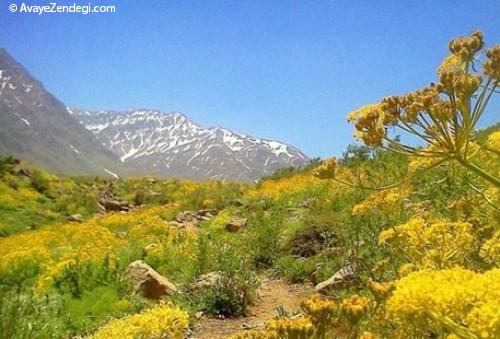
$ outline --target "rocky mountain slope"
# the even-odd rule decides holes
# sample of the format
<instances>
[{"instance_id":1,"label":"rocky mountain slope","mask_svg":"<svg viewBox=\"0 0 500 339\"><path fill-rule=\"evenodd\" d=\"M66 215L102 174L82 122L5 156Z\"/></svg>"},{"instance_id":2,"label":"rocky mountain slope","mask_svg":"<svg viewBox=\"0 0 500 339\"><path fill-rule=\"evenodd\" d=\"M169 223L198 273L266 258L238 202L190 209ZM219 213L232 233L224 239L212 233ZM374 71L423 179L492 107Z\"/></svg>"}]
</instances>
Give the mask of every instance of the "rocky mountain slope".
<instances>
[{"instance_id":1,"label":"rocky mountain slope","mask_svg":"<svg viewBox=\"0 0 500 339\"><path fill-rule=\"evenodd\" d=\"M250 181L272 173L278 168L304 165L309 161L308 157L295 148L279 142L255 138L220 128L202 128L180 113L167 113L151 110L133 110L125 112L91 112L69 109L53 95L19 63L10 56L4 49L0 49L0 155L11 155L34 163L54 172L78 175L153 175L194 179L224 179Z\"/></svg>"},{"instance_id":2,"label":"rocky mountain slope","mask_svg":"<svg viewBox=\"0 0 500 339\"><path fill-rule=\"evenodd\" d=\"M101 145L90 132L69 114L64 104L45 89L41 82L37 80L20 64L13 59L4 49L0 49L0 154L4 155L8 154L37 164L51 171L62 173L92 175L113 175L121 172L123 167L117 156Z\"/></svg>"},{"instance_id":3,"label":"rocky mountain slope","mask_svg":"<svg viewBox=\"0 0 500 339\"><path fill-rule=\"evenodd\" d=\"M291 166L302 166L308 162L309 158L297 149L284 143L255 138L218 127L210 128L202 128L180 113L165 113L153 110L132 110L125 112L91 112L74 109L68 109L81 123L94 133L106 148L118 155L123 163L137 169L141 173L197 179L215 179L254 180L271 173L279 168Z\"/></svg>"}]
</instances>

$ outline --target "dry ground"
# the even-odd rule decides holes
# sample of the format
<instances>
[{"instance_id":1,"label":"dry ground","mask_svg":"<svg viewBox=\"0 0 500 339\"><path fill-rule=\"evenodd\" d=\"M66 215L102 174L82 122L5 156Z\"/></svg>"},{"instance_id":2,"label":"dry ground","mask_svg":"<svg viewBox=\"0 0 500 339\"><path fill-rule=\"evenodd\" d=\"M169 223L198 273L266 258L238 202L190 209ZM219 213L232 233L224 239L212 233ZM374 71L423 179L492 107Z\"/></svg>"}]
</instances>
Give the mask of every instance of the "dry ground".
<instances>
[{"instance_id":1,"label":"dry ground","mask_svg":"<svg viewBox=\"0 0 500 339\"><path fill-rule=\"evenodd\" d=\"M217 339L230 337L238 332L251 329L258 329L263 327L265 322L274 318L277 314L276 308L281 305L287 311L291 313L300 310L300 303L310 295L313 291L312 287L304 285L291 285L281 280L273 279L265 279L261 280L260 296L255 305L250 308L249 316L231 319L219 319L203 318L198 321L195 332L192 338L201 339Z\"/></svg>"}]
</instances>

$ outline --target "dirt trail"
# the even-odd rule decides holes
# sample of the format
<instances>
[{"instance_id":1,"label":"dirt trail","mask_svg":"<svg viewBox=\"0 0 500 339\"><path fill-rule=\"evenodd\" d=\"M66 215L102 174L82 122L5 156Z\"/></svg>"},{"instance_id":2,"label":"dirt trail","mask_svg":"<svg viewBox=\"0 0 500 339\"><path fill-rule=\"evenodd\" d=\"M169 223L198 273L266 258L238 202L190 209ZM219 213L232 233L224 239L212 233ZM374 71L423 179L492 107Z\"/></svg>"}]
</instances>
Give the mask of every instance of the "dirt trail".
<instances>
[{"instance_id":1,"label":"dirt trail","mask_svg":"<svg viewBox=\"0 0 500 339\"><path fill-rule=\"evenodd\" d=\"M250 308L249 316L233 319L215 319L203 318L198 321L195 332L192 338L201 339L217 339L226 338L245 330L262 328L265 322L274 318L277 314L276 308L281 305L287 311L291 313L300 309L300 303L313 292L312 287L301 285L292 285L280 280L275 280L265 279L261 281L260 296L255 305Z\"/></svg>"}]
</instances>

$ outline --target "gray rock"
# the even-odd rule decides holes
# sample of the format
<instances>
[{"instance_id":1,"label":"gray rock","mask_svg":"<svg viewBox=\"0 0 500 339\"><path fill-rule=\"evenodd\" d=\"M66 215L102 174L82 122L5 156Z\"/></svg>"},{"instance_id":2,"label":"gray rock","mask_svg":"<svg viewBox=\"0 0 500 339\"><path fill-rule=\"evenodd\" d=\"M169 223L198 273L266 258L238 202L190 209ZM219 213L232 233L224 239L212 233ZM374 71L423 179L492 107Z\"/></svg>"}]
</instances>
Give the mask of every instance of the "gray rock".
<instances>
[{"instance_id":1,"label":"gray rock","mask_svg":"<svg viewBox=\"0 0 500 339\"><path fill-rule=\"evenodd\" d=\"M84 221L82 215L80 214L74 214L68 217L68 221L73 222L82 223Z\"/></svg>"}]
</instances>

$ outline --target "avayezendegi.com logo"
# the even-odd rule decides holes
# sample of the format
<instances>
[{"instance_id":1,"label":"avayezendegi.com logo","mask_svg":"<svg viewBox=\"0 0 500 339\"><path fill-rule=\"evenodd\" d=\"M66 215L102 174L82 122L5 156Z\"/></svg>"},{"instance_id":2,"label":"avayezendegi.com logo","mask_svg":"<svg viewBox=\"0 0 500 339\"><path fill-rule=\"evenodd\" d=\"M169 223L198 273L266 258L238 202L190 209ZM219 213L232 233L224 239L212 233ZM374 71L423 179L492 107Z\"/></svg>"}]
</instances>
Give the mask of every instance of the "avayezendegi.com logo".
<instances>
[{"instance_id":1,"label":"avayezendegi.com logo","mask_svg":"<svg viewBox=\"0 0 500 339\"><path fill-rule=\"evenodd\" d=\"M32 4L23 2L21 3L11 3L8 7L10 12L24 14L35 14L39 15L46 14L60 13L81 14L86 15L92 13L116 13L116 5L95 5L91 3L79 4L75 2L70 4L60 4L56 2L51 2L43 4Z\"/></svg>"}]
</instances>

